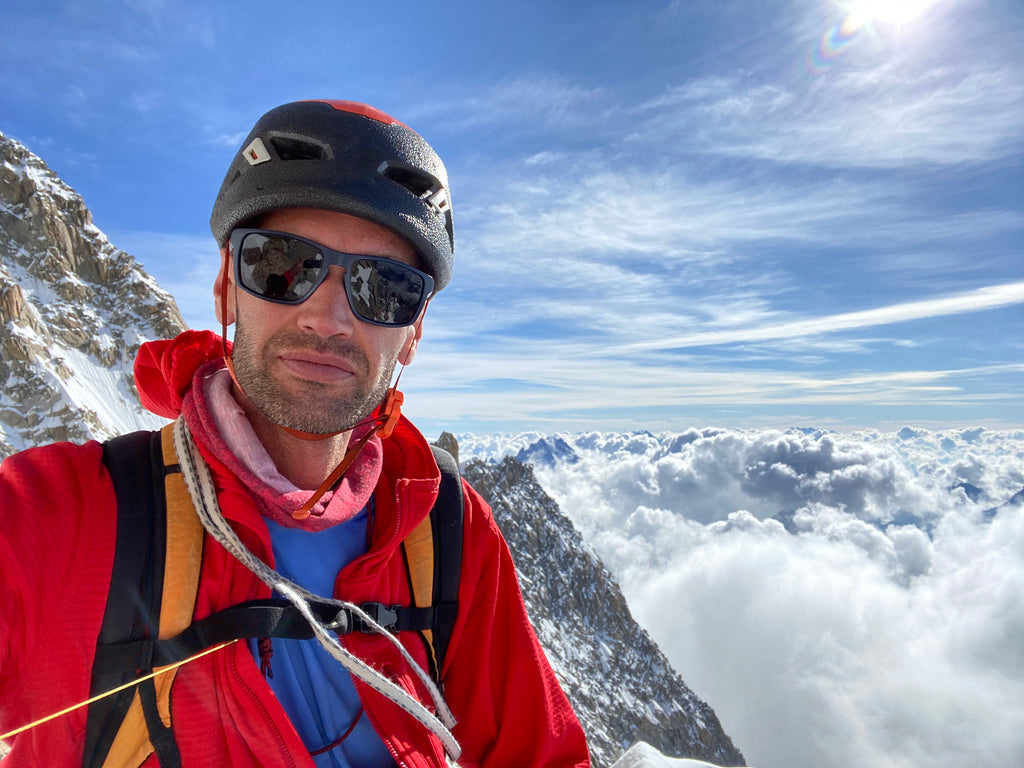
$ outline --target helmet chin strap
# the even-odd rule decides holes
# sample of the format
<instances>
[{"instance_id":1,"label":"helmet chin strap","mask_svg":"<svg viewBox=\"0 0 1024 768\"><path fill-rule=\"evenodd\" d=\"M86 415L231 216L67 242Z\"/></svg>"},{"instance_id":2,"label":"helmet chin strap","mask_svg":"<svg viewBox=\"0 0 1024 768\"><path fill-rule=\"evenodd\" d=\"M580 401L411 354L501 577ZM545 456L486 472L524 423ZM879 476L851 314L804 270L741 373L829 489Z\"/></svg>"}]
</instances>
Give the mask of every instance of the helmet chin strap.
<instances>
[{"instance_id":1,"label":"helmet chin strap","mask_svg":"<svg viewBox=\"0 0 1024 768\"><path fill-rule=\"evenodd\" d=\"M378 410L378 415L369 417L352 428L353 430L368 423L378 422L376 427L370 430L355 443L349 447L344 457L313 494L300 508L291 513L294 520L303 520L309 517L314 506L327 491L334 487L358 456L365 445L375 436L385 439L391 435L401 415L401 406L404 401L404 395L396 388L401 374L401 369L395 382L388 390ZM285 428L290 434L295 430Z\"/></svg>"},{"instance_id":2,"label":"helmet chin strap","mask_svg":"<svg viewBox=\"0 0 1024 768\"><path fill-rule=\"evenodd\" d=\"M404 368L403 364L391 387L387 391L375 416L371 415L351 428L325 434L313 433L278 425L280 429L297 438L309 441L320 441L374 422L379 422L375 428L370 430L346 451L345 456L313 494L300 508L291 513L294 520L303 520L309 517L312 509L324 494L336 484L355 460L365 445L375 436L385 439L391 435L401 416L401 408L405 396L396 388ZM238 391L247 397L237 377L227 339L227 312L228 280L223 279L220 292L223 357L228 371ZM225 270L230 269L230 253L225 253Z\"/></svg>"}]
</instances>

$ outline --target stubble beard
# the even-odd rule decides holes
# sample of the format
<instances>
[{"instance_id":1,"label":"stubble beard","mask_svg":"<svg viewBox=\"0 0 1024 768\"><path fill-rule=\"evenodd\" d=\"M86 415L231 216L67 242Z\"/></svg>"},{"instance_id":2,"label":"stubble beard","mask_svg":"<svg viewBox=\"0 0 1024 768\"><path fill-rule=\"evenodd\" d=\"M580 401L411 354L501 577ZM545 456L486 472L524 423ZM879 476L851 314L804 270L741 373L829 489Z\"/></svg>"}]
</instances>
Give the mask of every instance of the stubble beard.
<instances>
[{"instance_id":1,"label":"stubble beard","mask_svg":"<svg viewBox=\"0 0 1024 768\"><path fill-rule=\"evenodd\" d=\"M371 381L369 360L354 342L346 340L327 340L295 332L283 332L273 335L260 350L245 334L243 323L236 328L232 357L237 378L246 395L266 418L280 426L313 434L327 435L350 430L366 419L382 403L397 362L393 360L382 368L377 378ZM332 393L329 387L319 382L307 381L297 387L287 387L272 375L272 362L281 351L303 349L342 356L355 371L354 388L343 394Z\"/></svg>"}]
</instances>

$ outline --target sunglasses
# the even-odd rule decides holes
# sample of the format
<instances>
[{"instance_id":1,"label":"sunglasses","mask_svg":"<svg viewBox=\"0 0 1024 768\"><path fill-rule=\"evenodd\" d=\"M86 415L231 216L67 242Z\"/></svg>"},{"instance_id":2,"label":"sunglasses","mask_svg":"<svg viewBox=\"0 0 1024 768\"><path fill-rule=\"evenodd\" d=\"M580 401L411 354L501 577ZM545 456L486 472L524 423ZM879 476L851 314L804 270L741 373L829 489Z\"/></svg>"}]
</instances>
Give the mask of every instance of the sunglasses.
<instances>
[{"instance_id":1,"label":"sunglasses","mask_svg":"<svg viewBox=\"0 0 1024 768\"><path fill-rule=\"evenodd\" d=\"M308 239L277 231L244 228L233 230L230 239L231 252L234 256L236 284L249 294L274 303L297 305L308 299L326 278L331 264L345 268L344 283L350 307L358 318L370 324L389 327L403 327L415 323L433 290L434 281L431 276L402 262L383 257L351 254L335 251Z\"/></svg>"}]
</instances>

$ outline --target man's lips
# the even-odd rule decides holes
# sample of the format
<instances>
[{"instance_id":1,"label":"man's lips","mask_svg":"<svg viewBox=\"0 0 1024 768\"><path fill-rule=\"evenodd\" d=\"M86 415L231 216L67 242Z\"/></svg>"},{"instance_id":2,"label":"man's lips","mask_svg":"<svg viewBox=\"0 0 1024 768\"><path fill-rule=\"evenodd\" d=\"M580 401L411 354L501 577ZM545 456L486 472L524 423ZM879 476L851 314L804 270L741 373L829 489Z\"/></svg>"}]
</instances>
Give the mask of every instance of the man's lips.
<instances>
[{"instance_id":1,"label":"man's lips","mask_svg":"<svg viewBox=\"0 0 1024 768\"><path fill-rule=\"evenodd\" d=\"M342 357L305 350L298 350L280 353L278 358L287 370L302 378L322 382L334 382L348 379L356 375L355 366L352 362Z\"/></svg>"}]
</instances>

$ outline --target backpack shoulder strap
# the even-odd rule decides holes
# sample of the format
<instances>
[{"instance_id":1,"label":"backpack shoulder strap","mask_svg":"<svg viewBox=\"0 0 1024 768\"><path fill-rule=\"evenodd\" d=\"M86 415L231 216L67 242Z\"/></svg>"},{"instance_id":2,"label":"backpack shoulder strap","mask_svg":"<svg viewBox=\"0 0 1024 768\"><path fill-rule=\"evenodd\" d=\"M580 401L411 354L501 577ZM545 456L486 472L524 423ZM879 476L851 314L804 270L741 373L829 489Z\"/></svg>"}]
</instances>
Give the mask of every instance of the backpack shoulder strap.
<instances>
[{"instance_id":1,"label":"backpack shoulder strap","mask_svg":"<svg viewBox=\"0 0 1024 768\"><path fill-rule=\"evenodd\" d=\"M112 480L116 497L117 515L115 552L103 619L97 642L97 662L102 646L122 640L137 640L152 635L158 621L159 604L156 595L163 584L157 584L164 568L153 568L154 559L163 560L162 537L155 534L163 505L155 502L156 489L154 458L161 455L153 444L158 435L152 432L141 431L115 438L103 444L103 461ZM119 728L136 693L133 688L89 704L83 764L84 768L101 768ZM90 695L96 695L129 681L135 676L134 659L130 659L132 667L115 668L105 663L93 663Z\"/></svg>"},{"instance_id":2,"label":"backpack shoulder strap","mask_svg":"<svg viewBox=\"0 0 1024 768\"><path fill-rule=\"evenodd\" d=\"M441 472L441 484L438 498L431 512L435 536L435 592L434 601L437 613L437 635L435 642L439 679L453 627L457 616L463 545L464 519L464 500L461 475L457 461L450 453L436 446L431 446Z\"/></svg>"},{"instance_id":3,"label":"backpack shoulder strap","mask_svg":"<svg viewBox=\"0 0 1024 768\"><path fill-rule=\"evenodd\" d=\"M189 499L174 453L171 424L159 432L136 432L105 442L103 459L113 483L117 502L117 529L112 574L92 672L92 696L124 684L155 667L152 655L123 653L125 643L138 642L148 648L152 639L173 637L190 624L195 603L202 553L203 530ZM89 705L83 766L93 768L109 765L136 765L155 750L163 767L181 764L177 748L168 726L170 688L174 675L172 671ZM166 562L174 562L175 568L167 569Z\"/></svg>"},{"instance_id":4,"label":"backpack shoulder strap","mask_svg":"<svg viewBox=\"0 0 1024 768\"><path fill-rule=\"evenodd\" d=\"M414 604L418 608L432 610L429 627L421 630L430 654L431 675L439 682L448 645L458 610L458 594L461 568L464 504L461 477L457 463L450 453L432 444L432 449L441 474L439 493L431 512L402 543L411 582Z\"/></svg>"},{"instance_id":5,"label":"backpack shoulder strap","mask_svg":"<svg viewBox=\"0 0 1024 768\"><path fill-rule=\"evenodd\" d=\"M401 544L406 561L415 609L407 612L424 616L417 628L427 645L431 677L440 682L444 658L459 609L459 580L462 567L462 536L463 512L462 479L455 457L435 445L430 445L442 477L436 500L428 515Z\"/></svg>"}]
</instances>

